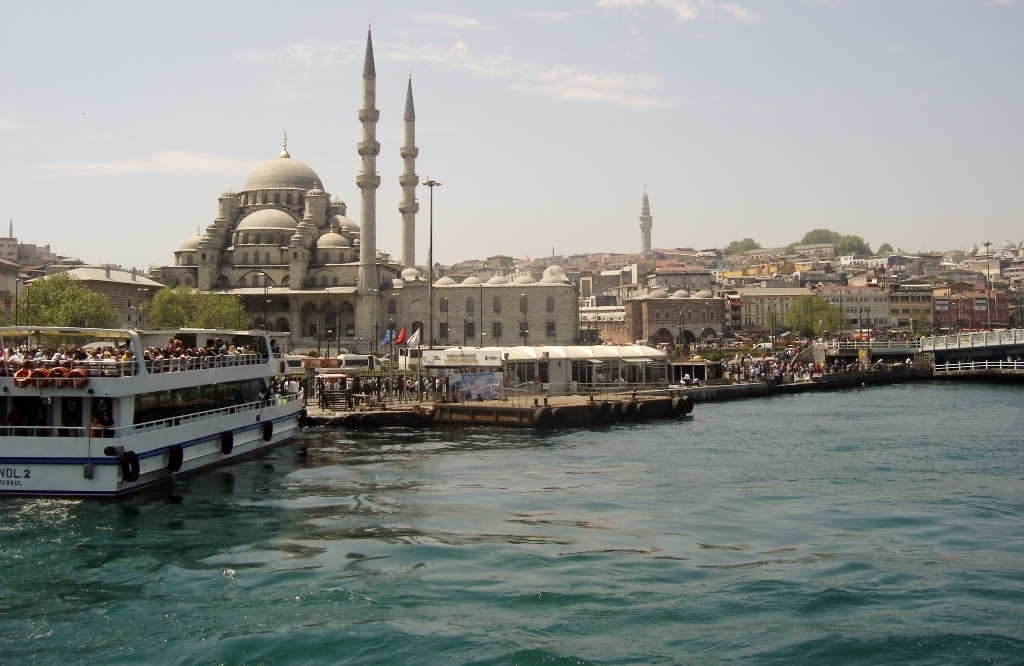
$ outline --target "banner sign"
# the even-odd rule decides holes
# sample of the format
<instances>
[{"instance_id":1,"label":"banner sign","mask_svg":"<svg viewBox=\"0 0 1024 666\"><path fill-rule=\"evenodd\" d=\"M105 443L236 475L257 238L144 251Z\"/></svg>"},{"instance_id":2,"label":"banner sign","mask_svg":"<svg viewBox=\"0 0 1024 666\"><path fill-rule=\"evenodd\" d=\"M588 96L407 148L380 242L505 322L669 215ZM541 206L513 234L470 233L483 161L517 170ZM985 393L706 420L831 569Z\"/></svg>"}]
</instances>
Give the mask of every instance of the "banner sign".
<instances>
[{"instance_id":1,"label":"banner sign","mask_svg":"<svg viewBox=\"0 0 1024 666\"><path fill-rule=\"evenodd\" d=\"M981 298L982 299L976 298L974 302L974 311L987 311L987 299Z\"/></svg>"},{"instance_id":2,"label":"banner sign","mask_svg":"<svg viewBox=\"0 0 1024 666\"><path fill-rule=\"evenodd\" d=\"M501 352L497 350L465 349L449 349L445 350L423 350L424 365L434 367L463 367L467 366L480 367L501 367L502 363Z\"/></svg>"},{"instance_id":3,"label":"banner sign","mask_svg":"<svg viewBox=\"0 0 1024 666\"><path fill-rule=\"evenodd\" d=\"M485 399L496 399L499 395L499 391L502 385L503 375L499 372L490 372L486 373L461 373L449 375L449 389L452 395L462 402L472 400L479 396Z\"/></svg>"}]
</instances>

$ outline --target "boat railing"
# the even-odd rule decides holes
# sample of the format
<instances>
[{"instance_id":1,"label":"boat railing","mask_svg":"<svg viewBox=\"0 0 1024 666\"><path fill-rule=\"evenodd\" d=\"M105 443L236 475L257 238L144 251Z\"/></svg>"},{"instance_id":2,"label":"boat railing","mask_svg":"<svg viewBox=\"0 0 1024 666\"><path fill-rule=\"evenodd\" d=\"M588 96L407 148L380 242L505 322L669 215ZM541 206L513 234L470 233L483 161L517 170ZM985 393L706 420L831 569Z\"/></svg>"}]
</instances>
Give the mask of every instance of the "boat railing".
<instances>
[{"instance_id":1,"label":"boat railing","mask_svg":"<svg viewBox=\"0 0 1024 666\"><path fill-rule=\"evenodd\" d=\"M148 359L145 362L147 370L150 374L208 369L265 364L266 356L262 354L232 354L211 354L199 356L186 356L157 359Z\"/></svg>"},{"instance_id":2,"label":"boat railing","mask_svg":"<svg viewBox=\"0 0 1024 666\"><path fill-rule=\"evenodd\" d=\"M30 359L20 363L14 362L0 363L0 376L12 376L22 369L33 370L37 369L50 370L60 367L68 371L77 370L82 370L90 377L117 377L132 376L138 373L138 363L134 360L125 361L103 360L72 361L68 360L57 361L38 359Z\"/></svg>"},{"instance_id":3,"label":"boat railing","mask_svg":"<svg viewBox=\"0 0 1024 666\"><path fill-rule=\"evenodd\" d=\"M933 369L934 374L944 374L962 372L982 372L991 371L1014 372L1024 372L1024 361L963 361L961 362L951 362L943 364L936 364Z\"/></svg>"},{"instance_id":4,"label":"boat railing","mask_svg":"<svg viewBox=\"0 0 1024 666\"><path fill-rule=\"evenodd\" d=\"M286 404L303 399L302 391L291 394L279 395L273 398L273 403L269 401L255 401L188 414L160 419L111 429L115 431L115 436L120 437L169 428L208 419L216 416L256 411L261 411L272 404Z\"/></svg>"}]
</instances>

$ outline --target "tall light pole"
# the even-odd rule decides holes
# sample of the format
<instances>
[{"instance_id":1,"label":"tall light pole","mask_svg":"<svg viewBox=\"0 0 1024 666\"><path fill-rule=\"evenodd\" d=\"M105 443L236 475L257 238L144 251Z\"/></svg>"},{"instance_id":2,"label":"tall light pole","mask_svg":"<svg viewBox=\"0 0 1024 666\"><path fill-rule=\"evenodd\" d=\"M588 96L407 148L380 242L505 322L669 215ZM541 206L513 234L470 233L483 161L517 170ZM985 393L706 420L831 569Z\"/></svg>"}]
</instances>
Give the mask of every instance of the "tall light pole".
<instances>
[{"instance_id":1,"label":"tall light pole","mask_svg":"<svg viewBox=\"0 0 1024 666\"><path fill-rule=\"evenodd\" d=\"M987 281L986 300L986 308L988 324L988 331L992 330L990 292L992 288L991 275L991 267L989 249L991 244L990 240L983 243L986 249L986 263L988 282Z\"/></svg>"},{"instance_id":2,"label":"tall light pole","mask_svg":"<svg viewBox=\"0 0 1024 666\"><path fill-rule=\"evenodd\" d=\"M428 349L433 350L434 327L433 314L433 259L432 255L433 247L433 189L442 184L432 179L428 179L422 184L430 188L429 219L428 265L428 292L429 324Z\"/></svg>"}]
</instances>

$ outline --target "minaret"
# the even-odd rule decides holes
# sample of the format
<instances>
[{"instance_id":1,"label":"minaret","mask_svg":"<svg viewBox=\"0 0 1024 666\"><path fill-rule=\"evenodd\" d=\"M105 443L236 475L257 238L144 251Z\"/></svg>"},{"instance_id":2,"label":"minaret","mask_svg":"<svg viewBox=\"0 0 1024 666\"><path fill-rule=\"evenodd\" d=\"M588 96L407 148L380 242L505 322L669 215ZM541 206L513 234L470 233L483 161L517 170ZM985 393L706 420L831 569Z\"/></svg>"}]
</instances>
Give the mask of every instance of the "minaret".
<instances>
[{"instance_id":1,"label":"minaret","mask_svg":"<svg viewBox=\"0 0 1024 666\"><path fill-rule=\"evenodd\" d=\"M375 107L375 70L370 29L368 28L363 74L363 106L358 115L363 130L362 139L356 147L362 161L362 168L355 181L360 190L361 204L360 218L361 228L358 282L358 294L363 306L356 309L356 323L357 335L367 338L373 338L374 309L372 300L363 300L364 297L379 296L380 283L377 270L376 221L376 191L381 181L376 171L376 158L381 148L376 139L376 124L379 118L379 112Z\"/></svg>"},{"instance_id":2,"label":"minaret","mask_svg":"<svg viewBox=\"0 0 1024 666\"><path fill-rule=\"evenodd\" d=\"M415 196L416 187L419 181L415 169L415 160L418 155L418 149L415 145L415 117L410 72L404 115L404 143L400 150L400 154L404 162L404 170L399 179L403 194L399 207L402 217L402 264L408 267L415 267L415 220L419 207Z\"/></svg>"},{"instance_id":3,"label":"minaret","mask_svg":"<svg viewBox=\"0 0 1024 666\"><path fill-rule=\"evenodd\" d=\"M652 223L653 219L650 212L649 199L645 187L642 203L642 209L640 218L640 225L642 240L642 254L646 255L652 253L651 233Z\"/></svg>"}]
</instances>

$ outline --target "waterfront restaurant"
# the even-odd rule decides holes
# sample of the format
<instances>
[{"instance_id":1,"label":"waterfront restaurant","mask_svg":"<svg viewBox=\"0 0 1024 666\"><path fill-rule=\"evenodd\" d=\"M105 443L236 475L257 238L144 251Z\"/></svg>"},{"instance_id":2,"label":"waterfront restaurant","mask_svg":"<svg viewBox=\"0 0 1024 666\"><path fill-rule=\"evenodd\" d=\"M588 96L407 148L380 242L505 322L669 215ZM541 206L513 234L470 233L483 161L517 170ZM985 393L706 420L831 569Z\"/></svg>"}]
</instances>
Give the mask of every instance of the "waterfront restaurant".
<instances>
[{"instance_id":1,"label":"waterfront restaurant","mask_svg":"<svg viewBox=\"0 0 1024 666\"><path fill-rule=\"evenodd\" d=\"M668 379L668 356L666 352L648 346L638 345L613 346L609 345L573 346L460 347L432 350L422 350L424 367L429 374L446 376L467 373L501 373L503 383L510 388L523 388L531 386L554 392L573 392L606 385L629 385L666 383Z\"/></svg>"}]
</instances>

